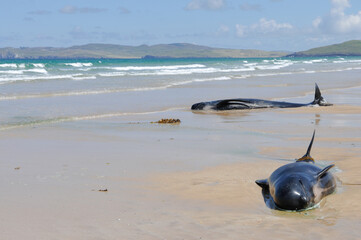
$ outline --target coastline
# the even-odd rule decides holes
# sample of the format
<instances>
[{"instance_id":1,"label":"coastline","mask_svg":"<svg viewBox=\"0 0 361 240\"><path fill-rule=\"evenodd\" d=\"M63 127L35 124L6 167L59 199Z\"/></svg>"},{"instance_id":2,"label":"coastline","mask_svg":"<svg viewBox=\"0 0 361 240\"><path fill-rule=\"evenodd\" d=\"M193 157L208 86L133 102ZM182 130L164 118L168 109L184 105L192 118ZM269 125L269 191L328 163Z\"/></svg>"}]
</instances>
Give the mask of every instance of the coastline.
<instances>
[{"instance_id":1,"label":"coastline","mask_svg":"<svg viewBox=\"0 0 361 240\"><path fill-rule=\"evenodd\" d=\"M94 43L77 46L59 48L53 47L22 47L18 48L8 47L0 48L0 60L29 59L45 59L49 60L60 59L65 59L69 60L74 59L161 59L177 59L182 58L186 59L219 58L231 58L235 59L240 58L277 58L281 57L290 58L299 57L303 58L312 57L361 57L360 50L361 40L351 40L346 42L311 49L304 51L295 52L290 54L286 51L268 51L253 49L237 49L215 48L187 43L176 43L151 45L129 46L113 44L104 44Z\"/></svg>"},{"instance_id":2,"label":"coastline","mask_svg":"<svg viewBox=\"0 0 361 240\"><path fill-rule=\"evenodd\" d=\"M0 59L45 59L64 58L68 59L99 58L112 58L116 59L133 58L142 58L146 56L151 56L159 58L169 57L180 58L227 58L250 57L278 57L286 55L286 52L276 51L266 51L251 49L236 49L216 48L192 44L186 43L178 43L164 44L131 46L112 44L101 44L94 43L82 45L62 48L50 47L26 47L14 48L10 47L0 48Z\"/></svg>"}]
</instances>

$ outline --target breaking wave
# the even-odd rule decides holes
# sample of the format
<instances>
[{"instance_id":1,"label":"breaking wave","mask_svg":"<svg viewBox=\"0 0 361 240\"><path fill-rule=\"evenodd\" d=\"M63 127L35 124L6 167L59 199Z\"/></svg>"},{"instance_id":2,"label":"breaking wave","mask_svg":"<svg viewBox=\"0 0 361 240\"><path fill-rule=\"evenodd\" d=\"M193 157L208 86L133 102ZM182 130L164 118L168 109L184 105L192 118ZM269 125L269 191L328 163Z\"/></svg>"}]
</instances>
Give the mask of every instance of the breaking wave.
<instances>
[{"instance_id":1,"label":"breaking wave","mask_svg":"<svg viewBox=\"0 0 361 240\"><path fill-rule=\"evenodd\" d=\"M93 66L93 63L85 63L78 62L74 63L65 63L66 66L70 66L78 68L83 67L89 67Z\"/></svg>"},{"instance_id":2,"label":"breaking wave","mask_svg":"<svg viewBox=\"0 0 361 240\"><path fill-rule=\"evenodd\" d=\"M112 69L120 71L129 71L133 70L137 71L150 70L174 70L179 69L198 68L202 68L206 67L205 65L201 64L191 64L187 65L178 65L160 66L135 66L117 67L113 67L109 68Z\"/></svg>"}]
</instances>

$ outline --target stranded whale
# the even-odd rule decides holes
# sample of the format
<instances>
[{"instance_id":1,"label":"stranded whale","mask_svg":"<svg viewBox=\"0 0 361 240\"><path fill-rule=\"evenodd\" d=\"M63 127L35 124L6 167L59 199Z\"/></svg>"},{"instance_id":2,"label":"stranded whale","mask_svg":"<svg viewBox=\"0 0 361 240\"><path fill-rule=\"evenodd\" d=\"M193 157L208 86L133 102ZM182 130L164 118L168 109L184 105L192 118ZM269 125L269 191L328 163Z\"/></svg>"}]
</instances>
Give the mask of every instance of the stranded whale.
<instances>
[{"instance_id":1,"label":"stranded whale","mask_svg":"<svg viewBox=\"0 0 361 240\"><path fill-rule=\"evenodd\" d=\"M322 169L314 165L314 161L310 154L311 148L313 143L315 132L314 133L306 154L295 162L282 166L273 172L268 179L258 180L256 182L262 189L264 199L267 205L272 208L282 210L294 210L298 211L311 208L318 204L324 197L334 192L336 188L336 181L334 176L328 170L335 166L332 164Z\"/></svg>"},{"instance_id":2,"label":"stranded whale","mask_svg":"<svg viewBox=\"0 0 361 240\"><path fill-rule=\"evenodd\" d=\"M285 102L277 101L273 101L258 99L249 99L245 98L229 99L204 102L197 103L192 105L191 110L231 110L248 109L269 108L294 108L299 107L316 105L323 106L328 106L333 105L328 103L322 96L319 87L315 83L315 94L314 101L306 104Z\"/></svg>"}]
</instances>

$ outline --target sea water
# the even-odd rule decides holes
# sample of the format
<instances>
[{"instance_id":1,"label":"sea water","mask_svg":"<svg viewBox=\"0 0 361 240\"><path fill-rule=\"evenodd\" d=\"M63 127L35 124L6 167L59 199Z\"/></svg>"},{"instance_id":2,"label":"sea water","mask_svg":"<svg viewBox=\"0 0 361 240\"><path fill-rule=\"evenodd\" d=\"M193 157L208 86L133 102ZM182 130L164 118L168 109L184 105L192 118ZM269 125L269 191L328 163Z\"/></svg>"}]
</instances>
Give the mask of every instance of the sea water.
<instances>
[{"instance_id":1,"label":"sea water","mask_svg":"<svg viewBox=\"0 0 361 240\"><path fill-rule=\"evenodd\" d=\"M78 121L86 119L105 118L130 114L139 114L176 108L188 109L196 101L206 101L220 98L241 97L263 98L277 100L292 99L297 102L312 101L313 96L304 96L313 94L315 81L327 88L348 90L360 87L353 76L352 84L346 84L344 76L351 72L354 77L361 69L361 57L316 57L314 58L273 58L241 59L121 59L41 60L0 60L0 108L2 112L0 119L1 130L12 127L61 121ZM356 102L351 93L349 99L334 99L347 104ZM330 76L340 76L332 80L332 85L328 80ZM284 93L279 95L281 86ZM303 86L298 89L291 86Z\"/></svg>"}]
</instances>

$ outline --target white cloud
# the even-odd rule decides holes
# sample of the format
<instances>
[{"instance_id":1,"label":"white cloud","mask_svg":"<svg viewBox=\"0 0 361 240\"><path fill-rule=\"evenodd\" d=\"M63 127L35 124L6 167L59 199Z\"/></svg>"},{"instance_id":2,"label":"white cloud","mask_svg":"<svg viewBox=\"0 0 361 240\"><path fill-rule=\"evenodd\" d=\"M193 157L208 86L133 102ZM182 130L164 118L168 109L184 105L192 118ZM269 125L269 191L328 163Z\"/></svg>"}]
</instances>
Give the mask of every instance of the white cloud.
<instances>
[{"instance_id":1,"label":"white cloud","mask_svg":"<svg viewBox=\"0 0 361 240\"><path fill-rule=\"evenodd\" d=\"M253 24L250 28L254 31L259 31L257 32L265 33L276 32L282 30L288 30L293 28L293 26L291 24L287 23L278 23L274 20L268 20L264 18L261 18L258 23Z\"/></svg>"},{"instance_id":2,"label":"white cloud","mask_svg":"<svg viewBox=\"0 0 361 240\"><path fill-rule=\"evenodd\" d=\"M316 28L318 28L322 22L322 18L321 17L317 17L317 18L313 20L312 25Z\"/></svg>"},{"instance_id":3,"label":"white cloud","mask_svg":"<svg viewBox=\"0 0 361 240\"><path fill-rule=\"evenodd\" d=\"M262 10L262 6L258 4L256 4L246 3L248 2L244 3L240 5L240 9L243 11L260 11Z\"/></svg>"},{"instance_id":4,"label":"white cloud","mask_svg":"<svg viewBox=\"0 0 361 240\"><path fill-rule=\"evenodd\" d=\"M188 5L184 8L187 10L201 10L199 9L208 10L215 10L222 9L225 5L226 0L192 0L192 1L188 3Z\"/></svg>"},{"instance_id":5,"label":"white cloud","mask_svg":"<svg viewBox=\"0 0 361 240\"><path fill-rule=\"evenodd\" d=\"M329 14L323 17L318 17L313 21L313 25L315 28L327 33L344 33L342 34L348 33L361 32L361 10L355 14L351 14L349 15L345 14L345 9L351 7L349 0L331 0L332 6Z\"/></svg>"},{"instance_id":6,"label":"white cloud","mask_svg":"<svg viewBox=\"0 0 361 240\"><path fill-rule=\"evenodd\" d=\"M305 40L309 42L311 42L323 44L328 43L333 40L332 38L325 36L319 36L317 37L306 37L306 39Z\"/></svg>"},{"instance_id":7,"label":"white cloud","mask_svg":"<svg viewBox=\"0 0 361 240\"><path fill-rule=\"evenodd\" d=\"M258 22L253 24L249 26L245 26L240 24L236 24L236 32L237 36L241 37L252 34L265 34L288 31L293 29L292 25L288 23L279 23L272 19L270 20L264 19L266 18L260 18Z\"/></svg>"},{"instance_id":8,"label":"white cloud","mask_svg":"<svg viewBox=\"0 0 361 240\"><path fill-rule=\"evenodd\" d=\"M350 7L349 0L331 0L333 6L331 10L331 14L338 14L344 11L344 9Z\"/></svg>"},{"instance_id":9,"label":"white cloud","mask_svg":"<svg viewBox=\"0 0 361 240\"><path fill-rule=\"evenodd\" d=\"M80 8L73 6L69 5L67 6L66 6L61 9L60 10L61 13L67 14L84 13L98 13L107 11L107 9L99 8L92 8L88 7Z\"/></svg>"},{"instance_id":10,"label":"white cloud","mask_svg":"<svg viewBox=\"0 0 361 240\"><path fill-rule=\"evenodd\" d=\"M71 14L76 12L76 7L72 6L68 6L70 5L66 6L61 9L60 10L61 13Z\"/></svg>"},{"instance_id":11,"label":"white cloud","mask_svg":"<svg viewBox=\"0 0 361 240\"><path fill-rule=\"evenodd\" d=\"M242 25L238 24L236 24L236 33L238 37L243 37L245 34L246 27Z\"/></svg>"},{"instance_id":12,"label":"white cloud","mask_svg":"<svg viewBox=\"0 0 361 240\"><path fill-rule=\"evenodd\" d=\"M219 34L225 34L229 32L230 31L229 27L225 25L221 25L218 29L217 34L221 35Z\"/></svg>"}]
</instances>

